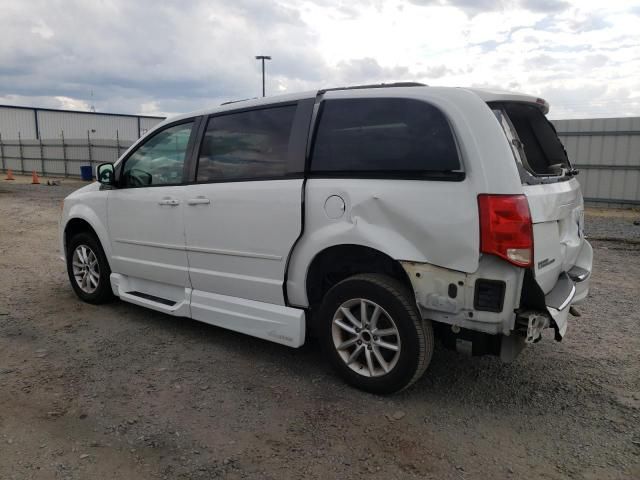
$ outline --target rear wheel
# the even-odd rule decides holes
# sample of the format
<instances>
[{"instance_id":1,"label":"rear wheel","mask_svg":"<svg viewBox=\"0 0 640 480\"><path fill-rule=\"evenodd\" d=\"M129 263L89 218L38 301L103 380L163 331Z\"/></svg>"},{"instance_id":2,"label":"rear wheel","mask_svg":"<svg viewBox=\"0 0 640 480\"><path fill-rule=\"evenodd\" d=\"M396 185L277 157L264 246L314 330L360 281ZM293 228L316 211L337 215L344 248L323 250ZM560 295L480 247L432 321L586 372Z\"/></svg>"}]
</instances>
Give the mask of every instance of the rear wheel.
<instances>
[{"instance_id":1,"label":"rear wheel","mask_svg":"<svg viewBox=\"0 0 640 480\"><path fill-rule=\"evenodd\" d=\"M381 274L361 274L349 278L335 285L325 296L320 312L320 338L329 361L339 374L350 384L373 393L393 393L408 387L424 373L430 361L433 350L433 333L431 323L422 319L408 289L397 280Z\"/></svg>"},{"instance_id":2,"label":"rear wheel","mask_svg":"<svg viewBox=\"0 0 640 480\"><path fill-rule=\"evenodd\" d=\"M92 233L82 232L74 235L68 243L67 252L67 269L70 282L76 294L87 303L98 304L108 302L114 298L110 283L110 277L111 271L103 250L98 240Z\"/></svg>"}]
</instances>

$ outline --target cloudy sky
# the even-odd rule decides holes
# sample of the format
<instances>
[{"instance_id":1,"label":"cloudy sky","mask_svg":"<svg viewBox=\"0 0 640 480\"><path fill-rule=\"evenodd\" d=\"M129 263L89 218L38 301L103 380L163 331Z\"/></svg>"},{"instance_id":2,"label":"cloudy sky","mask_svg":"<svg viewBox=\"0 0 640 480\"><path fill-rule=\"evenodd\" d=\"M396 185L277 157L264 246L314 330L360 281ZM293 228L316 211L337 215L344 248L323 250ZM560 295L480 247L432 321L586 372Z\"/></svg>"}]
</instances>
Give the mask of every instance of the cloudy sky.
<instances>
[{"instance_id":1,"label":"cloudy sky","mask_svg":"<svg viewBox=\"0 0 640 480\"><path fill-rule=\"evenodd\" d=\"M640 0L315 0L232 0L0 0L0 104L82 109L95 105L96 111L153 114L171 114L213 106L227 100L260 95L260 67L254 56L262 53L274 57L267 65L267 95L351 84L417 80L431 85L488 87L521 91L541 96L551 102L551 118L577 118L640 115Z\"/></svg>"}]
</instances>

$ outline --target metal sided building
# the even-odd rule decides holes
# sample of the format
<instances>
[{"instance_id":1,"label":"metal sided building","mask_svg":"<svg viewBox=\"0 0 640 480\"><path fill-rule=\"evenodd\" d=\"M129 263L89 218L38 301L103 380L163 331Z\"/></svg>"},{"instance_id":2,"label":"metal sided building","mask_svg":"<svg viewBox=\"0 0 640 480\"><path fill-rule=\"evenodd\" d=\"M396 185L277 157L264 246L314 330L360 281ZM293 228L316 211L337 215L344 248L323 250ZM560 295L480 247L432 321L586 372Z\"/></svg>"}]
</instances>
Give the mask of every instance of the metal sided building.
<instances>
[{"instance_id":1,"label":"metal sided building","mask_svg":"<svg viewBox=\"0 0 640 480\"><path fill-rule=\"evenodd\" d=\"M552 120L572 162L580 172L578 176L586 203L617 207L640 207L640 117L622 117L620 118L608 118L565 120Z\"/></svg>"},{"instance_id":2,"label":"metal sided building","mask_svg":"<svg viewBox=\"0 0 640 480\"><path fill-rule=\"evenodd\" d=\"M91 139L108 140L119 140L130 143L136 140L154 126L165 118L163 117L91 112L0 105L0 134L3 141L19 139L26 140L36 140L59 139L63 136L69 140L87 139L88 135Z\"/></svg>"}]
</instances>

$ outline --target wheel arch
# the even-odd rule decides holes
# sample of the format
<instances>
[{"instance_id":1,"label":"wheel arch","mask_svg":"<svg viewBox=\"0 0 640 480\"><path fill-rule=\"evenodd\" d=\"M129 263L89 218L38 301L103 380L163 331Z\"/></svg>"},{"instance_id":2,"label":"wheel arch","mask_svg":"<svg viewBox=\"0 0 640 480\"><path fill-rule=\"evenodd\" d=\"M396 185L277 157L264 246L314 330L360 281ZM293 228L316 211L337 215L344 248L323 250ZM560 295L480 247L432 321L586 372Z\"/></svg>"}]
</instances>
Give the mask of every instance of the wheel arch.
<instances>
[{"instance_id":1,"label":"wheel arch","mask_svg":"<svg viewBox=\"0 0 640 480\"><path fill-rule=\"evenodd\" d=\"M65 224L62 237L63 253L66 259L68 244L73 235L82 232L87 232L93 234L98 240L105 254L107 261L111 268L111 249L107 234L106 229L97 218L91 218L92 214L86 215L82 215L77 212L71 212Z\"/></svg>"},{"instance_id":2,"label":"wheel arch","mask_svg":"<svg viewBox=\"0 0 640 480\"><path fill-rule=\"evenodd\" d=\"M305 279L305 290L309 306L312 307L319 304L326 293L331 287L344 279L357 274L370 273L378 273L387 275L400 281L413 295L413 289L409 277L399 261L379 250L366 245L349 243L328 246L315 254L308 267Z\"/></svg>"}]
</instances>

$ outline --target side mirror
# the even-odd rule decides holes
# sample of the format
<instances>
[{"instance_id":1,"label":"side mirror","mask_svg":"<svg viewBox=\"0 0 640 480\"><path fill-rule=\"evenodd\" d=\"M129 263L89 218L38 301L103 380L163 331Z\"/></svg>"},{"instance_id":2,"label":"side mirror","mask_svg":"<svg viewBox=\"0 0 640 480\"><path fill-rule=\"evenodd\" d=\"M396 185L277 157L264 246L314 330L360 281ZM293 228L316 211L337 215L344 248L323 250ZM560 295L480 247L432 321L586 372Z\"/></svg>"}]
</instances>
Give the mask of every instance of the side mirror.
<instances>
[{"instance_id":1,"label":"side mirror","mask_svg":"<svg viewBox=\"0 0 640 480\"><path fill-rule=\"evenodd\" d=\"M115 184L115 171L113 163L103 163L98 165L96 169L96 177L99 183L106 185L111 186Z\"/></svg>"}]
</instances>

